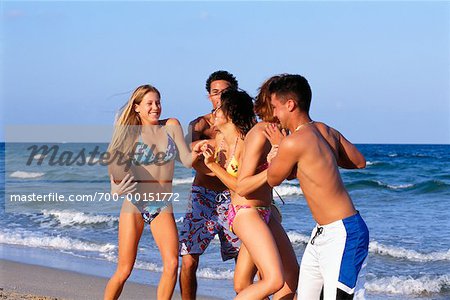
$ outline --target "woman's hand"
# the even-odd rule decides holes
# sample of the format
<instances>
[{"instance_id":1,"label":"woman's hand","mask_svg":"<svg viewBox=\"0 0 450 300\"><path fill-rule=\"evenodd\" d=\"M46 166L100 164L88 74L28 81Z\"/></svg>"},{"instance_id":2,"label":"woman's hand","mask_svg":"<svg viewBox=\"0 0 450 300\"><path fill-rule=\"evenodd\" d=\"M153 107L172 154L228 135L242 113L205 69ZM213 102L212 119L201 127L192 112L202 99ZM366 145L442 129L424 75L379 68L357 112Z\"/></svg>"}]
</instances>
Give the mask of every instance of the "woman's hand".
<instances>
[{"instance_id":1,"label":"woman's hand","mask_svg":"<svg viewBox=\"0 0 450 300\"><path fill-rule=\"evenodd\" d=\"M287 136L286 130L284 129L280 130L277 124L271 123L267 125L266 126L264 133L265 137L269 140L272 146L277 145L279 145L283 139Z\"/></svg>"},{"instance_id":2,"label":"woman's hand","mask_svg":"<svg viewBox=\"0 0 450 300\"><path fill-rule=\"evenodd\" d=\"M272 159L277 155L278 149L278 145L273 145L269 153L268 154L266 159L268 164L270 164Z\"/></svg>"},{"instance_id":3,"label":"woman's hand","mask_svg":"<svg viewBox=\"0 0 450 300\"><path fill-rule=\"evenodd\" d=\"M125 194L132 193L136 191L137 182L133 183L134 177L129 174L126 175L119 184L116 184L114 180L112 173L110 176L111 186L111 194L116 194L120 196Z\"/></svg>"},{"instance_id":4,"label":"woman's hand","mask_svg":"<svg viewBox=\"0 0 450 300\"><path fill-rule=\"evenodd\" d=\"M201 155L203 151L202 149L204 145L208 142L207 140L203 140L198 142L193 146L192 152L193 160L195 160Z\"/></svg>"},{"instance_id":5,"label":"woman's hand","mask_svg":"<svg viewBox=\"0 0 450 300\"><path fill-rule=\"evenodd\" d=\"M210 165L210 164L215 162L215 149L212 145L208 144L204 144L202 147L203 154L204 158L204 162L206 166Z\"/></svg>"}]
</instances>

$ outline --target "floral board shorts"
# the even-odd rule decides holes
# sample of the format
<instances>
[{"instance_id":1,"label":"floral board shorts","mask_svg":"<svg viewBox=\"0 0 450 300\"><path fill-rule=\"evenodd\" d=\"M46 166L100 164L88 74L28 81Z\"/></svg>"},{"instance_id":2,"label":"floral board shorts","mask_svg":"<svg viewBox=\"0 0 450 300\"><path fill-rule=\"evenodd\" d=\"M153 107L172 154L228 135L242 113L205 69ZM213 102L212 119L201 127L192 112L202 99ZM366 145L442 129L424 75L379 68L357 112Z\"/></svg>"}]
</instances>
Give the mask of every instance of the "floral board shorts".
<instances>
[{"instance_id":1,"label":"floral board shorts","mask_svg":"<svg viewBox=\"0 0 450 300\"><path fill-rule=\"evenodd\" d=\"M179 248L181 256L192 254L202 254L214 238L217 233L221 244L221 254L223 261L235 258L238 256L240 242L238 237L230 231L227 219L228 213L228 208L231 202L231 199L229 191L218 192L198 186L193 185L192 187L187 211L185 215L180 233L180 241Z\"/></svg>"}]
</instances>

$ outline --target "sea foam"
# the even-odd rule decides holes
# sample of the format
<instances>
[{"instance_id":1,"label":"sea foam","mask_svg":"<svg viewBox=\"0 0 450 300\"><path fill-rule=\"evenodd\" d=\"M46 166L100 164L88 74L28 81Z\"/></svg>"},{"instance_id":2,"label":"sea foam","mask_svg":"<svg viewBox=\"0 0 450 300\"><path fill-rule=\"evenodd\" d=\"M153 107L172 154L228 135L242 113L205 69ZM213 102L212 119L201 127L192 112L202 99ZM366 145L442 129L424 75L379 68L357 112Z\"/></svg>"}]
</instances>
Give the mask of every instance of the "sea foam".
<instances>
[{"instance_id":1,"label":"sea foam","mask_svg":"<svg viewBox=\"0 0 450 300\"><path fill-rule=\"evenodd\" d=\"M193 177L190 177L186 178L174 178L172 183L174 184L172 185L181 185L192 184L192 183L194 179Z\"/></svg>"},{"instance_id":2,"label":"sea foam","mask_svg":"<svg viewBox=\"0 0 450 300\"><path fill-rule=\"evenodd\" d=\"M400 247L392 246L388 246L380 243L376 241L371 241L369 245L369 252L376 254L385 256L389 256L397 258L403 258L412 261L418 261L422 262L433 261L443 261L450 260L450 249L446 251L440 251L428 253L421 253L414 250L410 250Z\"/></svg>"},{"instance_id":3,"label":"sea foam","mask_svg":"<svg viewBox=\"0 0 450 300\"><path fill-rule=\"evenodd\" d=\"M273 192L273 196L275 197L277 196L276 192L281 196L299 195L303 195L303 193L300 187L298 186L291 185L287 184L282 184L282 185L275 187Z\"/></svg>"},{"instance_id":4,"label":"sea foam","mask_svg":"<svg viewBox=\"0 0 450 300\"><path fill-rule=\"evenodd\" d=\"M68 250L97 252L109 252L114 250L116 246L112 244L96 244L62 236L51 236L38 234L26 231L18 232L12 232L4 231L0 233L0 244L6 244L40 248L46 248L70 251Z\"/></svg>"},{"instance_id":5,"label":"sea foam","mask_svg":"<svg viewBox=\"0 0 450 300\"><path fill-rule=\"evenodd\" d=\"M106 223L111 226L114 222L118 221L118 217L115 217L107 215L99 215L69 210L43 210L42 212L45 217L49 217L53 218L62 226L85 225L89 225Z\"/></svg>"},{"instance_id":6,"label":"sea foam","mask_svg":"<svg viewBox=\"0 0 450 300\"><path fill-rule=\"evenodd\" d=\"M409 276L394 276L378 278L366 282L365 287L368 292L386 294L384 293L410 295L419 295L425 293L438 293L442 290L450 287L450 275L447 274L438 276L436 275L426 275L416 278Z\"/></svg>"},{"instance_id":7,"label":"sea foam","mask_svg":"<svg viewBox=\"0 0 450 300\"><path fill-rule=\"evenodd\" d=\"M17 178L26 179L37 178L42 176L46 173L38 172L30 172L20 171L16 171L12 173L11 172L10 177Z\"/></svg>"}]
</instances>

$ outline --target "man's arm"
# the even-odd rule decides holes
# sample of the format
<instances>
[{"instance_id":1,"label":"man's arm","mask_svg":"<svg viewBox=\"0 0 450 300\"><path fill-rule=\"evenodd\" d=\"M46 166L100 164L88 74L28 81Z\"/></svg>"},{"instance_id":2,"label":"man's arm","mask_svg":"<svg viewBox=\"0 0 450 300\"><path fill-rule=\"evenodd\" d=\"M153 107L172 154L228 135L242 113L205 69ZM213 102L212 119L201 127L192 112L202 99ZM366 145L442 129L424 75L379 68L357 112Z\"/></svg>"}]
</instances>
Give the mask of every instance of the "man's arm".
<instances>
[{"instance_id":1,"label":"man's arm","mask_svg":"<svg viewBox=\"0 0 450 300\"><path fill-rule=\"evenodd\" d=\"M339 157L338 161L338 166L343 168L350 169L361 169L366 167L366 162L365 158L361 152L339 132L337 130L333 129L336 133L338 137L339 144L338 153L339 151L338 157Z\"/></svg>"},{"instance_id":2,"label":"man's arm","mask_svg":"<svg viewBox=\"0 0 450 300\"><path fill-rule=\"evenodd\" d=\"M290 136L283 139L279 146L277 155L273 158L268 169L267 174L267 181L269 185L273 187L281 184L284 180L288 178L291 173L293 168L297 166L298 159L299 153L299 146L297 141L297 144L294 137Z\"/></svg>"},{"instance_id":3,"label":"man's arm","mask_svg":"<svg viewBox=\"0 0 450 300\"><path fill-rule=\"evenodd\" d=\"M207 122L205 118L207 116L200 116L189 123L188 133L185 137L186 143L192 148L205 137L204 131L209 128L209 124ZM198 172L211 176L215 176L216 175L204 165L203 159L203 155L198 156L192 163L192 167ZM214 144L215 143L214 139L208 139L208 142Z\"/></svg>"},{"instance_id":4,"label":"man's arm","mask_svg":"<svg viewBox=\"0 0 450 300\"><path fill-rule=\"evenodd\" d=\"M202 139L203 133L206 128L207 123L203 116L201 116L190 122L187 135L185 137L186 143L191 146L191 150L193 147L195 142L199 141Z\"/></svg>"}]
</instances>

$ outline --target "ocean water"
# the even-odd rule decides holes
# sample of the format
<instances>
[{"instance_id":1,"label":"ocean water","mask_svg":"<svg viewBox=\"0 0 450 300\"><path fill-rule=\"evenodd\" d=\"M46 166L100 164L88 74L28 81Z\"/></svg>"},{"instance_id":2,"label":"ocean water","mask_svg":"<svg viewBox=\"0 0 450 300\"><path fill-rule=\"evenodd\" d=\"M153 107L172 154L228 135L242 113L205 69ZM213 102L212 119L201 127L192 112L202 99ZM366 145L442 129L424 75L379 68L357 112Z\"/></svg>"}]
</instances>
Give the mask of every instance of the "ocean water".
<instances>
[{"instance_id":1,"label":"ocean water","mask_svg":"<svg viewBox=\"0 0 450 300\"><path fill-rule=\"evenodd\" d=\"M367 299L450 299L450 145L364 145L357 145L367 158L367 167L362 170L341 170L341 174L357 208L366 221L370 231L370 250L366 281ZM91 166L49 166L44 157L34 156L34 164L26 166L29 157L28 144L1 144L1 184L0 253L1 258L73 270L108 277L113 273L117 259L117 232L120 201L51 203L35 202L11 203L11 193L33 193L86 194L109 191L109 181L106 168L98 163ZM284 183L276 189L285 201L285 205L280 205L283 215L283 223L300 261L314 223L297 182L293 181ZM229 299L233 297L232 281L234 262L221 262L219 240L213 240L210 246L202 257L198 272L200 293ZM150 229L146 229L141 240L134 273L131 279L143 283L157 284L162 269L158 250L150 234ZM177 164L174 182L174 192L180 193L180 200L186 202L193 177L192 171ZM76 151L82 148L93 148L92 144L59 144L60 149ZM181 224L183 213L176 213L177 224ZM39 167L35 162L40 158L45 162ZM106 144L101 144L100 149L106 149Z\"/></svg>"}]
</instances>

